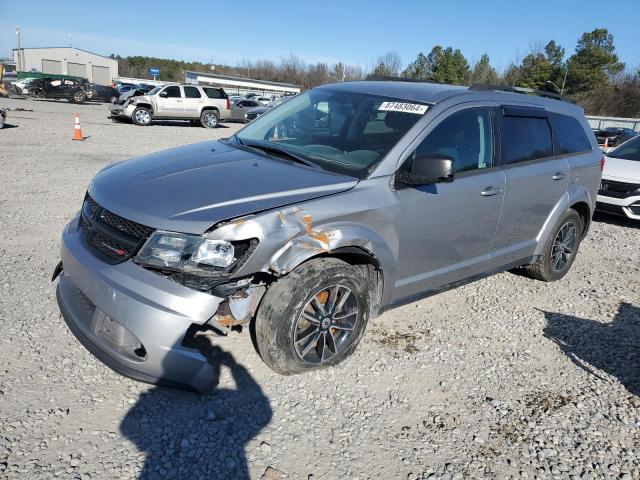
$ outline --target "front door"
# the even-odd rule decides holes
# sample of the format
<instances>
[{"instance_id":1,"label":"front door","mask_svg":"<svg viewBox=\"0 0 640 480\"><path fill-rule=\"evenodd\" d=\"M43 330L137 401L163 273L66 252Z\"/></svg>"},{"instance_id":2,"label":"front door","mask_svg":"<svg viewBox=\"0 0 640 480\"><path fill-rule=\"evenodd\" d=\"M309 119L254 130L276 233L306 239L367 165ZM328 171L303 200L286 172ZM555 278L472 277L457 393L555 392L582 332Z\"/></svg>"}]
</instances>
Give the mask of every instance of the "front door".
<instances>
[{"instance_id":1,"label":"front door","mask_svg":"<svg viewBox=\"0 0 640 480\"><path fill-rule=\"evenodd\" d=\"M232 109L232 119L239 121L244 121L245 117L244 116L247 111L258 106L257 102L250 100L241 100L234 105Z\"/></svg>"},{"instance_id":2,"label":"front door","mask_svg":"<svg viewBox=\"0 0 640 480\"><path fill-rule=\"evenodd\" d=\"M167 86L167 87L158 94L156 109L154 113L154 117L160 117L181 118L184 113L182 93L180 87L176 85Z\"/></svg>"},{"instance_id":3,"label":"front door","mask_svg":"<svg viewBox=\"0 0 640 480\"><path fill-rule=\"evenodd\" d=\"M506 178L501 168L494 164L494 142L492 114L488 106L471 107L457 107L442 114L435 127L429 131L411 155L422 154L446 155L453 159L456 175L453 182L401 188L397 191L400 214L398 220L399 249L398 272L392 300L398 300L442 287L481 273L490 268L490 255L501 212Z\"/></svg>"}]
</instances>

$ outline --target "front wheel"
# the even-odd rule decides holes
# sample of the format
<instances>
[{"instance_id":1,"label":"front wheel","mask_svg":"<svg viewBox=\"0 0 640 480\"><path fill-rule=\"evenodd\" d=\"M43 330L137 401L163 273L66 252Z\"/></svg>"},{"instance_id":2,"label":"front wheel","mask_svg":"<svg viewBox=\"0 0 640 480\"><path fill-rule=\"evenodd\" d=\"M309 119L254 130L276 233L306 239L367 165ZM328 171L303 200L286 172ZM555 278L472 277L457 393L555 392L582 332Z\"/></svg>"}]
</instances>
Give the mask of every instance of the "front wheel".
<instances>
[{"instance_id":1,"label":"front wheel","mask_svg":"<svg viewBox=\"0 0 640 480\"><path fill-rule=\"evenodd\" d=\"M219 117L218 113L214 110L206 110L201 113L200 119L200 123L206 128L217 128L219 124Z\"/></svg>"},{"instance_id":2,"label":"front wheel","mask_svg":"<svg viewBox=\"0 0 640 480\"><path fill-rule=\"evenodd\" d=\"M142 126L146 126L150 125L152 118L150 111L144 107L137 107L134 111L132 115L132 121L137 125Z\"/></svg>"},{"instance_id":3,"label":"front wheel","mask_svg":"<svg viewBox=\"0 0 640 480\"><path fill-rule=\"evenodd\" d=\"M346 359L353 353L365 330L369 317L373 291L367 267L355 266L333 258L321 258L306 262L272 285L263 298L255 320L255 335L259 353L267 365L278 373L287 375L335 365Z\"/></svg>"},{"instance_id":4,"label":"front wheel","mask_svg":"<svg viewBox=\"0 0 640 480\"><path fill-rule=\"evenodd\" d=\"M74 103L81 103L87 98L86 94L82 91L78 90L79 91L74 92L72 99Z\"/></svg>"},{"instance_id":5,"label":"front wheel","mask_svg":"<svg viewBox=\"0 0 640 480\"><path fill-rule=\"evenodd\" d=\"M536 262L524 268L530 277L547 282L558 280L564 277L570 269L575 259L582 236L583 228L582 220L579 214L573 209L569 209L563 215L557 223L552 233L549 237L544 247L543 252Z\"/></svg>"}]
</instances>

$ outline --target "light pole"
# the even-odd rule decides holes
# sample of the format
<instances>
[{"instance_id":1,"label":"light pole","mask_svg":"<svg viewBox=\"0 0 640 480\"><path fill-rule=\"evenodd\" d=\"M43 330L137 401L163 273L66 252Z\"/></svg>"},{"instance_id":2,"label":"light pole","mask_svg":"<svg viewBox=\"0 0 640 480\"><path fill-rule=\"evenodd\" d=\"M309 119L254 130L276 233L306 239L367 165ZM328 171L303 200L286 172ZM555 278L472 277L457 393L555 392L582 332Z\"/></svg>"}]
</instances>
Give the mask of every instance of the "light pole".
<instances>
[{"instance_id":1,"label":"light pole","mask_svg":"<svg viewBox=\"0 0 640 480\"><path fill-rule=\"evenodd\" d=\"M564 77L560 94L563 95L564 90L566 82L568 72L569 68L569 60L567 60L567 62Z\"/></svg>"},{"instance_id":2,"label":"light pole","mask_svg":"<svg viewBox=\"0 0 640 480\"><path fill-rule=\"evenodd\" d=\"M16 27L17 42L18 60L17 71L22 71L22 67L21 56L22 58L21 52L20 31L20 27Z\"/></svg>"}]
</instances>

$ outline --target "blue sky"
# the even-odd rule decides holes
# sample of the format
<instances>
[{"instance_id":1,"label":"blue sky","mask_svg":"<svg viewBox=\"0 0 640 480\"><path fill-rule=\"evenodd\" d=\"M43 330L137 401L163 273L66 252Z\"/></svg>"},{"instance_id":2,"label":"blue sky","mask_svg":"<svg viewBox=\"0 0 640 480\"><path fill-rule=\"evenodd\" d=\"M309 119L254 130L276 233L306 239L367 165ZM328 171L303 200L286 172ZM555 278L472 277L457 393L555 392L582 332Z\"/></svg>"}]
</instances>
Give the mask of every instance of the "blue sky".
<instances>
[{"instance_id":1,"label":"blue sky","mask_svg":"<svg viewBox=\"0 0 640 480\"><path fill-rule=\"evenodd\" d=\"M304 1L276 0L253 1L209 0L132 2L116 0L85 1L0 0L0 57L9 56L16 43L15 26L21 26L23 47L68 46L71 31L73 46L101 54L142 55L200 61L233 64L245 59L267 58L277 61L293 52L308 62L344 62L370 68L377 56L387 51L397 51L405 65L414 59L419 51L427 53L436 44L459 48L472 63L485 52L489 54L493 65L502 70L512 61L520 59L534 47L554 39L571 53L580 35L597 27L606 27L614 36L618 54L631 70L640 67L640 5L637 0L619 0L613 3L588 0L565 0L528 2L504 1L486 1L341 0ZM148 5L145 13L136 5Z\"/></svg>"}]
</instances>

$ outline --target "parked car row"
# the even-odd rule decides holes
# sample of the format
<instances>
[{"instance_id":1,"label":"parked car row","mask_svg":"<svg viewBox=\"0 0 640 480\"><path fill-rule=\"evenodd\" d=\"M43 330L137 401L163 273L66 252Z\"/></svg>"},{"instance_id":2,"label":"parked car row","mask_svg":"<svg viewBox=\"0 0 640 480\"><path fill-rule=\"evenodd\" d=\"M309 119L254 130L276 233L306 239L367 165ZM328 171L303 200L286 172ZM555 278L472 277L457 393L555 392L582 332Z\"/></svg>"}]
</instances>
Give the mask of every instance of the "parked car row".
<instances>
[{"instance_id":1,"label":"parked car row","mask_svg":"<svg viewBox=\"0 0 640 480\"><path fill-rule=\"evenodd\" d=\"M639 133L630 128L612 127L608 127L603 129L594 129L593 131L599 146L600 145L603 149L612 148L618 146L635 136L639 135Z\"/></svg>"},{"instance_id":2,"label":"parked car row","mask_svg":"<svg viewBox=\"0 0 640 480\"><path fill-rule=\"evenodd\" d=\"M12 83L11 88L13 94L18 95L28 95L39 98L60 99L65 99L76 103L80 103L86 101L93 101L114 102L119 98L119 93L115 88L91 83L84 79L57 78L52 77L50 78L25 78Z\"/></svg>"}]
</instances>

